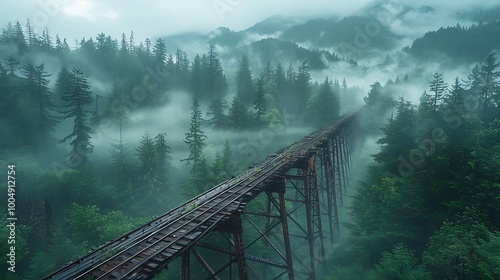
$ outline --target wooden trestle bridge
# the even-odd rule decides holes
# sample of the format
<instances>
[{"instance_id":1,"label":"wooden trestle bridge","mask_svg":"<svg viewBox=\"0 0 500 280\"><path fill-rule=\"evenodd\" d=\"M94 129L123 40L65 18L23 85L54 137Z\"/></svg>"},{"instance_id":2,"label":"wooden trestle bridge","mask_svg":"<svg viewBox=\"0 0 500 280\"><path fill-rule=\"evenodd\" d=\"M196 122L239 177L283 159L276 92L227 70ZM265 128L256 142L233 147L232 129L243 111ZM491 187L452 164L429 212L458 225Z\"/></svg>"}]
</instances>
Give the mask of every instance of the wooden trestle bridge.
<instances>
[{"instance_id":1,"label":"wooden trestle bridge","mask_svg":"<svg viewBox=\"0 0 500 280\"><path fill-rule=\"evenodd\" d=\"M357 124L362 110L358 110L317 131L268 157L263 162L243 173L212 188L148 223L105 245L58 270L44 279L151 279L163 269L177 269L180 279L189 279L202 271L207 279L316 279L317 268L325 264L326 252L339 236L339 219L338 208L342 205L347 189L353 151L359 141ZM217 239L209 232L220 232ZM208 253L213 257L207 258Z\"/></svg>"}]
</instances>

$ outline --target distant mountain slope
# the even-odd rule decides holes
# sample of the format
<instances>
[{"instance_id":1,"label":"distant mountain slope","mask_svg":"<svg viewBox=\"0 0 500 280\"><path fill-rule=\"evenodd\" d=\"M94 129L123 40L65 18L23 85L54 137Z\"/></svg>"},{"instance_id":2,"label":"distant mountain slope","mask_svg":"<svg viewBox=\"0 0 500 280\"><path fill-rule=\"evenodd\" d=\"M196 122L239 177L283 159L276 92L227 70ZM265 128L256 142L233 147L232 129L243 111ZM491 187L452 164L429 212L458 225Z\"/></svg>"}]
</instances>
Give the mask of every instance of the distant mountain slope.
<instances>
[{"instance_id":1,"label":"distant mountain slope","mask_svg":"<svg viewBox=\"0 0 500 280\"><path fill-rule=\"evenodd\" d=\"M270 38L266 39L260 40L251 44L251 48L252 52L258 55L263 62L270 61L303 61L307 59L310 69L323 69L328 67L327 63L336 62L340 60L336 55L326 51L310 50L300 47L295 43L282 41L274 38Z\"/></svg>"},{"instance_id":2,"label":"distant mountain slope","mask_svg":"<svg viewBox=\"0 0 500 280\"><path fill-rule=\"evenodd\" d=\"M208 41L209 43L213 45L218 44L222 46L224 46L235 47L241 40L245 38L245 34L242 32L236 32L226 27L220 27L215 30L216 31L210 32L209 36L211 37Z\"/></svg>"},{"instance_id":3,"label":"distant mountain slope","mask_svg":"<svg viewBox=\"0 0 500 280\"><path fill-rule=\"evenodd\" d=\"M500 21L495 21L490 23L474 25L468 28L462 27L458 24L454 27L441 28L436 31L427 32L424 36L414 41L411 47L407 47L402 49L418 59L425 60L435 60L437 56L446 57L454 64L464 63L478 61L482 60L492 51L500 49Z\"/></svg>"},{"instance_id":4,"label":"distant mountain slope","mask_svg":"<svg viewBox=\"0 0 500 280\"><path fill-rule=\"evenodd\" d=\"M271 35L282 32L287 29L291 27L304 22L306 20L294 18L289 18L281 16L272 16L260 22L243 31L249 33L254 33L264 35Z\"/></svg>"},{"instance_id":5,"label":"distant mountain slope","mask_svg":"<svg viewBox=\"0 0 500 280\"><path fill-rule=\"evenodd\" d=\"M496 21L500 20L500 6L487 10L483 10L475 11L471 12L466 15L466 18L469 18L478 22L485 22Z\"/></svg>"},{"instance_id":6,"label":"distant mountain slope","mask_svg":"<svg viewBox=\"0 0 500 280\"><path fill-rule=\"evenodd\" d=\"M388 50L395 46L399 38L393 34L385 27L379 24L370 17L360 16L350 16L339 21L335 19L321 19L311 20L303 24L294 26L286 30L279 39L289 41L304 42L308 41L318 47L333 47L342 44L349 44L354 46L361 43L360 47L364 47L364 43L365 37L368 41L366 48L374 48L384 50Z\"/></svg>"},{"instance_id":7,"label":"distant mountain slope","mask_svg":"<svg viewBox=\"0 0 500 280\"><path fill-rule=\"evenodd\" d=\"M329 63L338 61L340 56L357 61L372 58L380 54L386 55L398 50L418 36L423 36L414 41L412 45L402 49L417 59L424 60L436 59L436 54L455 64L481 60L491 51L500 48L500 22L491 20L500 17L500 8L488 10L471 10L461 14L453 15L436 10L430 6L414 7L408 4L382 0L373 2L354 15L343 18L330 17L313 19L273 16L244 30L236 31L221 26L207 34L191 33L165 37L167 48L174 49L178 47L186 51L190 56L207 52L207 45L216 45L220 57L226 60L233 60L250 51L264 65L268 61L288 63L293 60L308 60L312 69L323 69ZM443 14L469 26L473 21L479 24L468 28L458 27L439 28L437 24L431 29L422 29L422 24L431 21L439 22ZM451 25L456 24L448 18L446 22ZM480 21L487 22L480 25Z\"/></svg>"}]
</instances>

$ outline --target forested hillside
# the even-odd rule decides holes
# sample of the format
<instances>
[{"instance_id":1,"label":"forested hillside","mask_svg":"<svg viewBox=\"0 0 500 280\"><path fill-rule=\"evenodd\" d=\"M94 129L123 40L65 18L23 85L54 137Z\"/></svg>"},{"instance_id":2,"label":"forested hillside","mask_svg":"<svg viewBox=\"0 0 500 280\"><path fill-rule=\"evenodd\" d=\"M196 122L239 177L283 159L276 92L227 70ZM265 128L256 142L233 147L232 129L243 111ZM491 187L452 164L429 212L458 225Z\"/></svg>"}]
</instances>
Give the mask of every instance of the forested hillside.
<instances>
[{"instance_id":1,"label":"forested hillside","mask_svg":"<svg viewBox=\"0 0 500 280\"><path fill-rule=\"evenodd\" d=\"M37 279L50 273L63 264L149 220L151 216L163 213L187 199L238 173L279 147L279 143L264 143L267 147L254 147L258 142L245 145L230 138L216 147L206 145L207 131L242 132L276 134L290 126L308 124L310 130L330 122L340 115L340 92L349 90L346 84L341 88L340 83L327 77L321 84L312 82L307 57L300 57L299 68L269 62L259 73L251 72L251 63L246 55L241 55L233 76L227 77L214 45L206 45L206 52L190 57L180 49L170 53L162 39L135 42L133 33L116 39L101 33L94 37L84 38L72 44L56 35L54 39L47 28L40 34L34 33L29 22L24 26L17 22L5 25L0 40L0 107L0 155L2 167L15 164L17 177L17 214L19 218L17 246L18 279ZM142 124L130 117L136 113L163 107L173 103L180 96L186 96L190 101L182 110L191 112L190 125L180 129L185 135L184 141L173 142L170 131L141 129L141 141L133 142L122 135ZM1 234L2 246L7 246L7 234ZM2 270L0 278L6 279L8 270ZM173 152L183 155L181 159L172 157ZM5 253L0 259L3 264L7 262ZM181 147L172 152L171 146ZM2 233L8 230L4 223Z\"/></svg>"},{"instance_id":2,"label":"forested hillside","mask_svg":"<svg viewBox=\"0 0 500 280\"><path fill-rule=\"evenodd\" d=\"M416 58L423 61L431 61L439 57L441 61L454 65L459 65L463 63L470 63L482 60L484 54L499 49L500 45L498 38L498 34L500 34L500 21L496 20L488 23L482 23L468 27L461 26L457 22L457 25L453 27L440 28L439 30L426 33L422 38L415 40L411 46L403 49Z\"/></svg>"},{"instance_id":3,"label":"forested hillside","mask_svg":"<svg viewBox=\"0 0 500 280\"><path fill-rule=\"evenodd\" d=\"M428 90L421 95L420 104L413 104L400 97L397 102L395 114L382 129L383 134L377 142L382 148L374 156L376 164L369 169L368 177L363 180L354 198L351 211L352 223L347 224L350 235L330 261L332 265L330 279L500 279L500 172L500 106L500 69L496 53L491 53L485 60L475 66L467 77L458 77L453 81L444 81L441 73L435 73L429 83ZM381 104L387 104L383 97L388 91L379 85L374 85L365 100L368 111L379 112L385 109Z\"/></svg>"},{"instance_id":4,"label":"forested hillside","mask_svg":"<svg viewBox=\"0 0 500 280\"><path fill-rule=\"evenodd\" d=\"M339 242L332 247L324 279L500 279L500 36L499 8L470 10L461 14L449 14L424 5L418 8L396 1L370 1L359 12L337 17L321 10L322 17L271 17L242 30L219 27L208 33L166 33L167 27L159 33L140 34L155 39L136 40L136 34L128 31L117 38L93 29L82 38L68 40L46 28L38 31L30 21L3 23L0 39L0 169L16 171L16 274L5 269L9 253L8 203L1 204L0 239L0 279L40 279L67 263L168 211L182 202L256 165L270 154L362 106L364 110L361 125L366 142L354 167L361 177L350 178L350 184L355 188L341 214L350 213L343 223ZM172 279L181 274L178 266L161 273L157 279ZM443 25L418 33L426 19ZM248 2L227 11L227 18L237 18L238 9L244 10ZM253 211L265 209L264 202L256 200ZM193 269L192 279L202 278L204 272ZM5 201L13 195L3 190L0 200ZM257 238L258 233L252 231L245 239ZM257 242L254 250L268 251ZM454 19L463 21L446 26ZM226 23L222 17L217 23Z\"/></svg>"}]
</instances>

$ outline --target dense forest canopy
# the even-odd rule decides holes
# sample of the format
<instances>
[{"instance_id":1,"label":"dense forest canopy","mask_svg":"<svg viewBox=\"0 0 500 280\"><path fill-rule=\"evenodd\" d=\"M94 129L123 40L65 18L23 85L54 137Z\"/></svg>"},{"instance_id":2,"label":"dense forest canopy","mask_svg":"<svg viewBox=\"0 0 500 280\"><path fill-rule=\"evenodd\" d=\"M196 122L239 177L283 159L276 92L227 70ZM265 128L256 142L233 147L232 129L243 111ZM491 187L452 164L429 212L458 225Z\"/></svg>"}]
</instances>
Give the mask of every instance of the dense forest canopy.
<instances>
[{"instance_id":1,"label":"dense forest canopy","mask_svg":"<svg viewBox=\"0 0 500 280\"><path fill-rule=\"evenodd\" d=\"M145 217L161 213L176 205L179 198L189 198L234 175L272 150L246 150L240 147L236 166L232 146L228 140L213 154L213 147L206 156L204 128L235 132L270 130L277 134L288 126L303 124L304 116L311 128L317 128L335 119L340 113L340 87L332 87L332 82L328 77L321 86L312 84L308 62L304 60L298 68L269 62L260 74L252 73L248 56L242 55L233 81L228 81L214 45L207 46L207 52L190 58L180 48L169 54L163 38L136 43L133 32L118 40L100 32L95 38L81 39L73 50L64 38L55 37L55 42L46 28L41 35L33 33L29 22L24 26L18 22L6 24L0 40L5 56L0 64L0 103L2 107L0 140L2 159L14 158L21 176L17 184L25 190L18 197L19 212L23 225L23 250L29 252L17 260L26 267L19 276L35 279L47 274L61 264L145 221ZM134 113L164 107L177 95L187 95L192 101L190 127L184 127L185 132L183 163L172 162L169 131L143 131L139 143L131 143L122 136L133 123L131 117ZM107 144L109 148L105 162L95 157L94 149L103 144L99 135L111 131L119 131ZM55 250L60 253L56 259L47 256ZM234 85L235 92L228 93L228 84ZM318 98L325 98L326 104L314 100ZM83 220L92 219L92 226ZM113 228L103 227L108 222Z\"/></svg>"},{"instance_id":2,"label":"dense forest canopy","mask_svg":"<svg viewBox=\"0 0 500 280\"><path fill-rule=\"evenodd\" d=\"M30 20L4 23L0 40L0 167L16 165L17 204L16 275L2 268L0 279L39 279L68 262L169 210L180 203L242 172L276 150L360 107L364 106L362 127L367 147L376 143L374 152L365 148L359 157L360 175L350 181L355 190L343 226L344 235L328 260L324 279L500 279L500 54L498 8L464 15L467 20L476 20L475 24L450 26L427 32L401 50L400 41L403 36L376 16L379 6L370 6L366 11L346 18L332 17L299 21L274 17L239 32L222 27L204 36L181 35L160 37L138 41L134 32L124 33L118 39L101 32L71 42L45 28L38 34ZM412 8L403 4L398 16L433 14L431 7ZM5 217L1 222L0 250L8 252L8 227ZM173 269L159 275L158 279L176 278L180 272ZM202 51L194 52L180 44L195 45L203 45ZM367 39L365 48L355 44L360 36ZM7 263L8 255L1 254L0 262ZM357 78L337 73L359 73ZM7 202L7 192L1 192L0 198ZM1 213L7 213L5 206L0 205Z\"/></svg>"}]
</instances>

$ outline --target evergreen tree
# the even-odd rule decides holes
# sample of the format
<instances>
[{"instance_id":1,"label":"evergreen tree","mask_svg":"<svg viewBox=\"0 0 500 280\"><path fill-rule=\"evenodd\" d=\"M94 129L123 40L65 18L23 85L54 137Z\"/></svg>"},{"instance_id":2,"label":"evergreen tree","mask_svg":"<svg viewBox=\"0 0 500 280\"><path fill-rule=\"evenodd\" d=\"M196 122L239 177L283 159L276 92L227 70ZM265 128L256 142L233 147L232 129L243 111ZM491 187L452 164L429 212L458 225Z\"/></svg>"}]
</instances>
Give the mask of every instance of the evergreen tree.
<instances>
[{"instance_id":1,"label":"evergreen tree","mask_svg":"<svg viewBox=\"0 0 500 280\"><path fill-rule=\"evenodd\" d=\"M415 145L416 109L410 102L406 101L401 97L397 107L397 113L396 117L383 127L384 136L376 142L381 145L381 151L374 157L377 162L384 164L388 171L394 174L399 174L400 160L400 156L409 154L411 150Z\"/></svg>"},{"instance_id":2,"label":"evergreen tree","mask_svg":"<svg viewBox=\"0 0 500 280\"><path fill-rule=\"evenodd\" d=\"M445 100L445 104L446 108L452 111L463 110L462 108L464 104L465 90L459 80L457 76L453 85L451 89L447 95Z\"/></svg>"},{"instance_id":3,"label":"evergreen tree","mask_svg":"<svg viewBox=\"0 0 500 280\"><path fill-rule=\"evenodd\" d=\"M192 197L197 195L205 191L211 187L215 184L214 178L211 172L210 167L207 162L205 155L201 154L199 158L194 162L193 167L191 171L191 175L189 179L189 186L184 191L184 195L187 197Z\"/></svg>"},{"instance_id":4,"label":"evergreen tree","mask_svg":"<svg viewBox=\"0 0 500 280\"><path fill-rule=\"evenodd\" d=\"M345 78L343 78L341 92L342 95L347 94L347 93L349 89Z\"/></svg>"},{"instance_id":5,"label":"evergreen tree","mask_svg":"<svg viewBox=\"0 0 500 280\"><path fill-rule=\"evenodd\" d=\"M34 105L31 108L30 113L32 117L34 126L33 128L35 132L34 136L45 138L52 132L57 122L57 118L52 114L55 108L51 100L51 93L48 86L50 74L47 73L44 68L44 63L36 67L29 65L25 67L22 72L26 77L26 90L29 94L29 101Z\"/></svg>"},{"instance_id":6,"label":"evergreen tree","mask_svg":"<svg viewBox=\"0 0 500 280\"><path fill-rule=\"evenodd\" d=\"M434 94L429 94L425 90L420 98L417 113L417 137L421 139L425 139L431 137L432 131L438 127L442 121L442 117L437 114L441 111L441 106L437 107L435 102L436 100ZM436 108L440 111L435 111Z\"/></svg>"},{"instance_id":7,"label":"evergreen tree","mask_svg":"<svg viewBox=\"0 0 500 280\"><path fill-rule=\"evenodd\" d=\"M92 38L92 37L86 41L84 37L80 42L80 47L79 51L89 59L95 60L100 58L98 58L96 57L97 49L96 51L96 46ZM102 61L99 63L102 64Z\"/></svg>"},{"instance_id":8,"label":"evergreen tree","mask_svg":"<svg viewBox=\"0 0 500 280\"><path fill-rule=\"evenodd\" d=\"M489 54L489 55L485 61L481 66L478 73L481 79L480 98L480 109L482 109L482 117L488 122L492 120L496 117L500 117L500 109L498 109L500 102L500 71L497 70L497 68L500 64L496 62L496 52L494 52Z\"/></svg>"},{"instance_id":9,"label":"evergreen tree","mask_svg":"<svg viewBox=\"0 0 500 280\"><path fill-rule=\"evenodd\" d=\"M471 70L469 74L467 75L466 88L466 95L472 99L476 100L477 105L478 105L476 109L482 109L483 107L481 103L480 93L481 91L481 83L482 85L481 78L479 72L479 68L480 68L479 64L476 64Z\"/></svg>"},{"instance_id":10,"label":"evergreen tree","mask_svg":"<svg viewBox=\"0 0 500 280\"><path fill-rule=\"evenodd\" d=\"M184 142L189 145L189 157L182 161L187 161L186 164L189 164L192 160L195 164L199 161L203 154L203 148L205 144L204 142L207 138L201 129L202 115L198 99L194 98L193 103L191 107L192 112L191 115L191 120L189 132L186 133L186 138Z\"/></svg>"},{"instance_id":11,"label":"evergreen tree","mask_svg":"<svg viewBox=\"0 0 500 280\"><path fill-rule=\"evenodd\" d=\"M162 200L158 194L162 190L161 187L160 179L158 175L158 153L156 148L155 143L147 132L142 138L139 146L137 149L137 154L139 161L139 168L137 178L139 182L139 190L142 195L147 194L149 197L154 198L158 201Z\"/></svg>"},{"instance_id":12,"label":"evergreen tree","mask_svg":"<svg viewBox=\"0 0 500 280\"><path fill-rule=\"evenodd\" d=\"M215 184L219 183L228 179L234 174L234 168L231 162L232 152L231 148L227 139L226 139L221 153L217 151L215 155L215 160L211 167L211 171L215 180Z\"/></svg>"},{"instance_id":13,"label":"evergreen tree","mask_svg":"<svg viewBox=\"0 0 500 280\"><path fill-rule=\"evenodd\" d=\"M268 60L264 69L262 73L262 77L261 78L264 85L266 84L270 84L274 82L274 70L270 61Z\"/></svg>"},{"instance_id":14,"label":"evergreen tree","mask_svg":"<svg viewBox=\"0 0 500 280\"><path fill-rule=\"evenodd\" d=\"M429 85L430 99L430 106L433 112L437 112L438 111L438 107L441 101L445 99L446 90L447 88L447 84L443 81L443 77L442 74L435 72L433 76L433 80L431 81Z\"/></svg>"},{"instance_id":15,"label":"evergreen tree","mask_svg":"<svg viewBox=\"0 0 500 280\"><path fill-rule=\"evenodd\" d=\"M110 149L111 157L111 168L114 176L112 177L113 183L117 186L118 190L125 194L125 192L130 190L128 188L131 182L131 175L130 177L131 170L130 161L125 144L123 143L122 130L123 123L120 120L119 127L119 141L116 143L111 143L111 151Z\"/></svg>"},{"instance_id":16,"label":"evergreen tree","mask_svg":"<svg viewBox=\"0 0 500 280\"><path fill-rule=\"evenodd\" d=\"M40 45L37 34L36 34L34 29L33 28L29 19L27 19L26 24L27 36L28 48L31 50L35 50L39 49Z\"/></svg>"},{"instance_id":17,"label":"evergreen tree","mask_svg":"<svg viewBox=\"0 0 500 280\"><path fill-rule=\"evenodd\" d=\"M227 175L232 176L236 170L231 160L232 160L233 151L232 150L229 141L226 139L223 147L222 154L221 158L222 168L225 172Z\"/></svg>"},{"instance_id":18,"label":"evergreen tree","mask_svg":"<svg viewBox=\"0 0 500 280\"><path fill-rule=\"evenodd\" d=\"M243 104L249 104L251 103L254 91L254 86L252 78L252 74L250 70L249 61L247 56L243 55L240 60L238 68L236 75L236 93L238 97Z\"/></svg>"},{"instance_id":19,"label":"evergreen tree","mask_svg":"<svg viewBox=\"0 0 500 280\"><path fill-rule=\"evenodd\" d=\"M73 78L72 74L68 69L67 67L63 66L57 75L54 91L56 101L56 105L62 105L62 96L63 98L65 91L66 93L69 89L70 83Z\"/></svg>"},{"instance_id":20,"label":"evergreen tree","mask_svg":"<svg viewBox=\"0 0 500 280\"><path fill-rule=\"evenodd\" d=\"M278 63L274 72L274 75L276 84L277 92L275 98L274 97L275 104L284 104L284 98L286 94L286 75L285 70L282 65L281 63ZM282 110L281 106L276 108L281 111Z\"/></svg>"},{"instance_id":21,"label":"evergreen tree","mask_svg":"<svg viewBox=\"0 0 500 280\"><path fill-rule=\"evenodd\" d=\"M167 59L166 66L165 70L166 68L167 79L169 86L176 86L175 81L176 83L176 66L174 62L173 57L171 54L169 54Z\"/></svg>"},{"instance_id":22,"label":"evergreen tree","mask_svg":"<svg viewBox=\"0 0 500 280\"><path fill-rule=\"evenodd\" d=\"M95 50L96 52L94 57L92 58L97 59L96 63L100 64L104 69L114 70L113 67L115 63L118 51L118 44L117 40L113 39L109 35L107 36L102 32L97 35L95 45Z\"/></svg>"},{"instance_id":23,"label":"evergreen tree","mask_svg":"<svg viewBox=\"0 0 500 280\"><path fill-rule=\"evenodd\" d=\"M431 279L430 274L423 265L419 265L417 259L412 251L402 245L397 245L392 252L384 252L379 263L376 265L375 270L376 279L400 279L429 280Z\"/></svg>"},{"instance_id":24,"label":"evergreen tree","mask_svg":"<svg viewBox=\"0 0 500 280\"><path fill-rule=\"evenodd\" d=\"M168 175L167 163L169 156L170 152L170 148L166 143L166 133L159 133L155 138L155 148L157 153L158 161L158 171L157 169L159 179L162 185L167 185Z\"/></svg>"},{"instance_id":25,"label":"evergreen tree","mask_svg":"<svg viewBox=\"0 0 500 280\"><path fill-rule=\"evenodd\" d=\"M266 110L266 101L264 97L265 95L263 83L261 79L257 79L256 84L257 88L257 92L255 92L254 97L254 103L253 101L255 112L255 121L258 128L262 127L262 116L265 114Z\"/></svg>"},{"instance_id":26,"label":"evergreen tree","mask_svg":"<svg viewBox=\"0 0 500 280\"><path fill-rule=\"evenodd\" d=\"M17 71L19 63L19 60L15 58L15 57L11 55L12 56L7 57L7 59L5 59L6 64L7 68L9 71L11 76L15 76L15 72Z\"/></svg>"},{"instance_id":27,"label":"evergreen tree","mask_svg":"<svg viewBox=\"0 0 500 280\"><path fill-rule=\"evenodd\" d=\"M185 88L188 86L189 74L189 66L190 62L187 58L187 54L180 49L179 48L176 50L175 57L175 66L174 85L179 88Z\"/></svg>"},{"instance_id":28,"label":"evergreen tree","mask_svg":"<svg viewBox=\"0 0 500 280\"><path fill-rule=\"evenodd\" d=\"M74 118L74 124L72 132L61 140L61 143L71 139L70 144L72 146L72 150L70 154L71 160L78 166L84 166L87 161L87 155L92 151L92 146L90 142L92 129L87 124L87 113L89 112L84 109L94 101L91 95L90 86L87 81L87 78L81 70L73 69L71 79L68 88L63 94L62 99L66 104L63 107L68 109L61 111L64 119Z\"/></svg>"},{"instance_id":29,"label":"evergreen tree","mask_svg":"<svg viewBox=\"0 0 500 280\"><path fill-rule=\"evenodd\" d=\"M194 97L200 100L204 100L207 96L204 96L204 86L205 82L204 77L204 70L202 67L202 62L201 57L197 54L193 60L193 61L191 69L190 82L190 86L192 93Z\"/></svg>"},{"instance_id":30,"label":"evergreen tree","mask_svg":"<svg viewBox=\"0 0 500 280\"><path fill-rule=\"evenodd\" d=\"M4 29L3 27L2 30L2 34L0 38L0 42L8 44L9 43L11 43L11 41L13 38L15 34L14 27L12 24L13 23L9 21Z\"/></svg>"},{"instance_id":31,"label":"evergreen tree","mask_svg":"<svg viewBox=\"0 0 500 280\"><path fill-rule=\"evenodd\" d=\"M163 40L164 39L159 38L156 42L152 51L152 60L154 69L156 70L157 68L162 72L166 70L166 65L167 53L165 44Z\"/></svg>"},{"instance_id":32,"label":"evergreen tree","mask_svg":"<svg viewBox=\"0 0 500 280\"><path fill-rule=\"evenodd\" d=\"M249 123L247 112L244 105L240 102L238 98L235 96L232 101L231 108L230 106L229 113L229 127L235 130L241 130L246 129Z\"/></svg>"},{"instance_id":33,"label":"evergreen tree","mask_svg":"<svg viewBox=\"0 0 500 280\"><path fill-rule=\"evenodd\" d=\"M223 70L220 61L217 56L214 45L211 45L208 53L206 57L206 67L201 67L206 70L205 77L206 86L205 90L207 95L210 100L215 100L218 102L223 99L226 93L227 89L227 85Z\"/></svg>"},{"instance_id":34,"label":"evergreen tree","mask_svg":"<svg viewBox=\"0 0 500 280\"><path fill-rule=\"evenodd\" d=\"M52 50L53 49L53 45L51 36L50 36L48 28L47 27L42 31L41 44L41 50L48 52Z\"/></svg>"},{"instance_id":35,"label":"evergreen tree","mask_svg":"<svg viewBox=\"0 0 500 280\"><path fill-rule=\"evenodd\" d=\"M380 105L384 103L384 97L383 88L379 82L376 82L371 85L370 86L370 90L367 95L368 96L364 97L364 101L367 106L372 109L376 109L381 106Z\"/></svg>"},{"instance_id":36,"label":"evergreen tree","mask_svg":"<svg viewBox=\"0 0 500 280\"><path fill-rule=\"evenodd\" d=\"M311 77L309 71L309 67L306 60L304 61L299 68L295 85L296 89L296 95L293 102L295 102L295 114L299 115L304 113L307 105L307 101L309 100L311 91Z\"/></svg>"},{"instance_id":37,"label":"evergreen tree","mask_svg":"<svg viewBox=\"0 0 500 280\"><path fill-rule=\"evenodd\" d=\"M134 36L134 32L132 31L130 31L129 42L128 48L130 53L134 53L135 47Z\"/></svg>"},{"instance_id":38,"label":"evergreen tree","mask_svg":"<svg viewBox=\"0 0 500 280\"><path fill-rule=\"evenodd\" d=\"M148 38L146 38L143 45L142 41L139 46L140 47L137 47L135 51L140 61L143 65L151 65L152 63L152 57L153 57L151 45L151 40Z\"/></svg>"},{"instance_id":39,"label":"evergreen tree","mask_svg":"<svg viewBox=\"0 0 500 280\"><path fill-rule=\"evenodd\" d=\"M297 75L290 62L290 64L288 68L287 67L286 75L285 94L283 98L285 101L285 113L289 114L293 112L294 108L294 96L296 95L296 91L295 84Z\"/></svg>"},{"instance_id":40,"label":"evergreen tree","mask_svg":"<svg viewBox=\"0 0 500 280\"><path fill-rule=\"evenodd\" d=\"M20 55L24 54L26 50L26 43L23 31L20 23L16 22L14 26L11 22L8 22L6 28L2 29L2 35L0 39L1 43L7 44L13 47L18 50Z\"/></svg>"},{"instance_id":41,"label":"evergreen tree","mask_svg":"<svg viewBox=\"0 0 500 280\"><path fill-rule=\"evenodd\" d=\"M24 54L27 50L28 48L21 24L17 21L15 25L15 34L13 38L12 42L14 42L18 49L20 53L20 54Z\"/></svg>"},{"instance_id":42,"label":"evergreen tree","mask_svg":"<svg viewBox=\"0 0 500 280\"><path fill-rule=\"evenodd\" d=\"M218 96L213 96L210 102L209 107L207 112L207 116L212 116L209 120L211 124L212 124L214 128L223 128L226 126L227 122L227 118L225 114L224 115L224 111L226 107L226 103L222 96L216 95Z\"/></svg>"},{"instance_id":43,"label":"evergreen tree","mask_svg":"<svg viewBox=\"0 0 500 280\"><path fill-rule=\"evenodd\" d=\"M58 35L56 35L55 48L58 53L62 53L63 48L62 44L63 45L61 40L60 39Z\"/></svg>"},{"instance_id":44,"label":"evergreen tree","mask_svg":"<svg viewBox=\"0 0 500 280\"><path fill-rule=\"evenodd\" d=\"M125 33L122 33L121 37L120 50L120 56L122 57L126 57L129 52L128 47L128 45Z\"/></svg>"},{"instance_id":45,"label":"evergreen tree","mask_svg":"<svg viewBox=\"0 0 500 280\"><path fill-rule=\"evenodd\" d=\"M321 127L332 122L336 118L340 115L340 108L339 95L338 91L334 91L331 81L327 77L324 82L320 86L319 92L315 95L311 97L308 103L306 115L306 121L309 121L312 126L317 127Z\"/></svg>"},{"instance_id":46,"label":"evergreen tree","mask_svg":"<svg viewBox=\"0 0 500 280\"><path fill-rule=\"evenodd\" d=\"M269 96L267 100L268 101L267 106L268 111L272 111L275 107L275 102L279 102L280 97L280 91L278 83L276 71L274 70L270 61L269 60L261 75L260 80L262 81L263 87L265 94ZM284 78L285 77L281 77L283 80L280 82L284 83Z\"/></svg>"}]
</instances>

